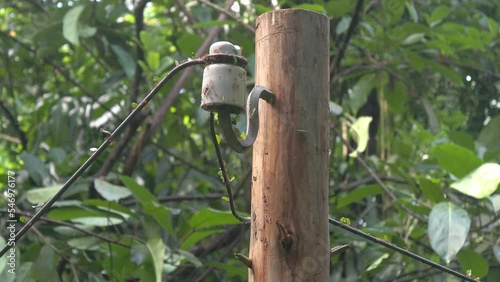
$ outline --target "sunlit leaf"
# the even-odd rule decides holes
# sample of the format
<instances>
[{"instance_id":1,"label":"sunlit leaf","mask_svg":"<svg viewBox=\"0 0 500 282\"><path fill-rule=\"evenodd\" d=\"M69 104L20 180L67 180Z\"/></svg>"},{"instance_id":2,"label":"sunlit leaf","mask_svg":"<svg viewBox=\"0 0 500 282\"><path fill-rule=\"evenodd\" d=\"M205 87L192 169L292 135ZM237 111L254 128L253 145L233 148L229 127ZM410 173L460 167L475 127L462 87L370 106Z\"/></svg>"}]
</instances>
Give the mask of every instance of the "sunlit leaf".
<instances>
[{"instance_id":1,"label":"sunlit leaf","mask_svg":"<svg viewBox=\"0 0 500 282\"><path fill-rule=\"evenodd\" d=\"M500 165L495 163L485 163L461 179L451 184L451 187L457 190L466 195L480 199L487 197L494 193L497 189L500 182Z\"/></svg>"},{"instance_id":2,"label":"sunlit leaf","mask_svg":"<svg viewBox=\"0 0 500 282\"><path fill-rule=\"evenodd\" d=\"M109 201L117 201L121 199L125 198L131 195L132 193L127 188L120 186L114 185L110 183L100 179L95 178L94 182L94 186L97 192L105 199Z\"/></svg>"},{"instance_id":3,"label":"sunlit leaf","mask_svg":"<svg viewBox=\"0 0 500 282\"><path fill-rule=\"evenodd\" d=\"M380 256L371 264L370 264L366 270L366 271L370 271L375 269L379 267L385 259L389 258L391 256L387 253L385 253Z\"/></svg>"},{"instance_id":4,"label":"sunlit leaf","mask_svg":"<svg viewBox=\"0 0 500 282\"><path fill-rule=\"evenodd\" d=\"M83 237L73 238L67 241L67 244L72 247L76 249L83 250L98 250L99 248L99 243L101 243L100 239L94 237L86 236L88 237Z\"/></svg>"},{"instance_id":5,"label":"sunlit leaf","mask_svg":"<svg viewBox=\"0 0 500 282\"><path fill-rule=\"evenodd\" d=\"M354 158L360 153L364 152L368 144L369 138L369 126L373 118L365 116L361 116L353 123L349 131L352 137L356 141L357 145L356 150L350 153L349 156Z\"/></svg>"},{"instance_id":6,"label":"sunlit leaf","mask_svg":"<svg viewBox=\"0 0 500 282\"><path fill-rule=\"evenodd\" d=\"M164 258L165 252L165 246L161 238L160 239L159 237L150 239L146 242L146 246L147 246L151 254L153 261L156 279L156 282L161 282L162 280L163 256Z\"/></svg>"},{"instance_id":7,"label":"sunlit leaf","mask_svg":"<svg viewBox=\"0 0 500 282\"><path fill-rule=\"evenodd\" d=\"M418 13L413 4L414 3L406 2L405 3L406 7L409 14L414 23L418 22Z\"/></svg>"},{"instance_id":8,"label":"sunlit leaf","mask_svg":"<svg viewBox=\"0 0 500 282\"><path fill-rule=\"evenodd\" d=\"M56 186L40 188L31 189L25 193L26 197L26 198L31 204L36 205L40 203L44 203L51 199L62 187L62 185L56 185Z\"/></svg>"},{"instance_id":9,"label":"sunlit leaf","mask_svg":"<svg viewBox=\"0 0 500 282\"><path fill-rule=\"evenodd\" d=\"M427 233L433 250L448 264L460 250L464 244L468 234L471 222L468 215L467 211L458 207L452 203L448 202L443 202L434 206L429 216L428 228Z\"/></svg>"},{"instance_id":10,"label":"sunlit leaf","mask_svg":"<svg viewBox=\"0 0 500 282\"><path fill-rule=\"evenodd\" d=\"M202 267L203 265L203 263L193 254L187 251L180 249L176 251L183 257L193 264L196 267Z\"/></svg>"},{"instance_id":11,"label":"sunlit leaf","mask_svg":"<svg viewBox=\"0 0 500 282\"><path fill-rule=\"evenodd\" d=\"M84 10L85 6L81 5L72 8L66 13L63 19L63 36L71 43L75 45L79 45L79 39L78 24L79 18L81 14Z\"/></svg>"},{"instance_id":12,"label":"sunlit leaf","mask_svg":"<svg viewBox=\"0 0 500 282\"><path fill-rule=\"evenodd\" d=\"M336 26L336 27L335 31L337 35L339 35L347 31L348 28L351 22L351 17L343 17Z\"/></svg>"}]
</instances>

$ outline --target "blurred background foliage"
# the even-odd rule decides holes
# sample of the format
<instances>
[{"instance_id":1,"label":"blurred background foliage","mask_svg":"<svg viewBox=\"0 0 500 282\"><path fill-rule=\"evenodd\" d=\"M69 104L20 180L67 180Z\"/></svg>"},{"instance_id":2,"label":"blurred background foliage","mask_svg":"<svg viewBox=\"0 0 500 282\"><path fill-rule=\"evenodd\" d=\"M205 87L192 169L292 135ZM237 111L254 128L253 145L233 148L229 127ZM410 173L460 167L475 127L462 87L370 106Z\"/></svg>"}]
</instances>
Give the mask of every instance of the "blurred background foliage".
<instances>
[{"instance_id":1,"label":"blurred background foliage","mask_svg":"<svg viewBox=\"0 0 500 282\"><path fill-rule=\"evenodd\" d=\"M20 223L30 217L70 176L102 142L100 127L111 132L130 112L132 107L178 62L206 54L211 43L225 39L243 47L243 55L249 60L248 83L251 90L254 72L254 23L259 14L278 8L299 8L325 13L331 20L331 58L331 103L332 113L330 195L330 215L350 219L351 225L452 268L487 281L497 281L500 270L500 194L496 192L500 179L500 43L499 31L500 7L499 0L341 0L283 1L131 0L70 1L46 0L1 0L0 15L0 174L5 180L9 170L16 173L16 206ZM239 224L230 214L209 133L207 113L199 109L202 68L197 67L173 79L119 137L107 151L16 247L17 257L16 276L8 274L4 258L0 259L0 281L245 281L248 269L233 257L234 252L248 253L249 227ZM419 263L331 226L331 245L352 244L348 252L332 257L331 281L453 281L457 280ZM362 156L395 197L390 197L355 159L349 158L344 139L351 125L359 116L371 116L368 147ZM249 213L251 154L237 155L221 142L236 193L238 210ZM0 198L1 224L7 219L7 195ZM2 228L0 244L8 238L7 230ZM243 121L236 125L243 131ZM4 179L2 191L8 189Z\"/></svg>"}]
</instances>

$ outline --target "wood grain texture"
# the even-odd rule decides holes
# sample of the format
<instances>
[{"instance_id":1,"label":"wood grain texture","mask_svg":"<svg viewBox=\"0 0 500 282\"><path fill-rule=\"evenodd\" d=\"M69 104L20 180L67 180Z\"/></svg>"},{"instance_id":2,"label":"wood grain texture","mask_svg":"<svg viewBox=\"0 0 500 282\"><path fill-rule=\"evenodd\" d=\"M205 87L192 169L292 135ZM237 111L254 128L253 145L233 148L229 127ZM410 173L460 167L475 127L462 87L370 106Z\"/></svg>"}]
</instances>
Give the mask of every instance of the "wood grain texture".
<instances>
[{"instance_id":1,"label":"wood grain texture","mask_svg":"<svg viewBox=\"0 0 500 282\"><path fill-rule=\"evenodd\" d=\"M329 65L329 19L321 14L300 10L278 10L261 15L257 20L256 29L256 83L276 92L277 98L273 106L260 101L260 124L259 133L253 150L251 235L250 252L253 268L249 270L249 281L329 281L328 187ZM292 243L289 248L283 246L277 222L290 232Z\"/></svg>"}]
</instances>

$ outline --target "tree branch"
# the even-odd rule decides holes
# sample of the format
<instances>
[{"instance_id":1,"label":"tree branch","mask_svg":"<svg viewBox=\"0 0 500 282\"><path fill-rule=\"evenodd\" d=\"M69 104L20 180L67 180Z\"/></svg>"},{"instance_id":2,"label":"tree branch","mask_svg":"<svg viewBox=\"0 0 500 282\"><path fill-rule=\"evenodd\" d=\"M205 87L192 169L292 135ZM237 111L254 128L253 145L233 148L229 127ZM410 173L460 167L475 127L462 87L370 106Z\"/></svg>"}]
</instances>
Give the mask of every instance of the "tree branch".
<instances>
[{"instance_id":1,"label":"tree branch","mask_svg":"<svg viewBox=\"0 0 500 282\"><path fill-rule=\"evenodd\" d=\"M180 10L183 12L187 19L189 24L191 25L195 25L196 24L196 20L195 19L186 7L183 0L177 0L177 4L178 4ZM198 28L194 28L195 33L201 36L204 33Z\"/></svg>"},{"instance_id":2,"label":"tree branch","mask_svg":"<svg viewBox=\"0 0 500 282\"><path fill-rule=\"evenodd\" d=\"M343 41L341 43L337 53L332 62L330 66L330 77L332 81L338 68L339 67L354 31L359 22L362 11L363 4L364 0L358 0L356 4L352 18L346 34Z\"/></svg>"},{"instance_id":3,"label":"tree branch","mask_svg":"<svg viewBox=\"0 0 500 282\"><path fill-rule=\"evenodd\" d=\"M118 118L110 108L100 102L91 92L86 89L79 83L71 77L67 71L47 58L42 58L43 62L49 65L53 68L60 74L69 82L79 89L83 94L91 99L95 103L99 105L108 112L110 112L113 117ZM7 38L15 42L21 46L25 49L33 53L37 51L21 41L15 37L13 37L9 34L2 31L0 31L0 35L2 35Z\"/></svg>"},{"instance_id":4,"label":"tree branch","mask_svg":"<svg viewBox=\"0 0 500 282\"><path fill-rule=\"evenodd\" d=\"M356 157L356 159L365 169L371 176L375 181L376 183L380 185L382 189L389 197L392 201L396 201L398 199L397 198L384 183L380 178L368 165L362 157L361 158L359 154ZM423 222L428 222L424 218L414 212L404 205L401 205L401 208L405 210L409 214ZM342 136L337 130L336 128L333 128L337 135L342 141L349 150L351 152L355 151L348 141L344 138Z\"/></svg>"},{"instance_id":5,"label":"tree branch","mask_svg":"<svg viewBox=\"0 0 500 282\"><path fill-rule=\"evenodd\" d=\"M140 0L136 2L134 9L135 27L135 36L137 41L136 48L136 63L134 79L132 89L131 102L135 102L135 101L139 95L140 85L142 81L143 71L141 67L138 62L140 61L144 61L144 52L141 45L140 34L144 27L144 11L146 4L151 0Z\"/></svg>"},{"instance_id":6,"label":"tree branch","mask_svg":"<svg viewBox=\"0 0 500 282\"><path fill-rule=\"evenodd\" d=\"M376 179L372 176L359 180L346 184L342 184L338 185L333 188L333 191L342 191L351 190L363 185L371 183L376 182ZM378 176L379 179L383 181L389 181L401 184L405 184L406 182L404 179L396 177L384 176Z\"/></svg>"},{"instance_id":7,"label":"tree branch","mask_svg":"<svg viewBox=\"0 0 500 282\"><path fill-rule=\"evenodd\" d=\"M239 18L230 12L230 10L224 9L213 3L207 0L200 0L198 1L224 14L228 17L234 20L248 30L253 33L255 33L255 28L252 26L244 22Z\"/></svg>"},{"instance_id":8,"label":"tree branch","mask_svg":"<svg viewBox=\"0 0 500 282\"><path fill-rule=\"evenodd\" d=\"M28 149L27 148L27 138L25 132L21 129L17 120L3 103L0 100L0 108L4 113L7 119L8 119L14 130L17 134L24 150Z\"/></svg>"}]
</instances>

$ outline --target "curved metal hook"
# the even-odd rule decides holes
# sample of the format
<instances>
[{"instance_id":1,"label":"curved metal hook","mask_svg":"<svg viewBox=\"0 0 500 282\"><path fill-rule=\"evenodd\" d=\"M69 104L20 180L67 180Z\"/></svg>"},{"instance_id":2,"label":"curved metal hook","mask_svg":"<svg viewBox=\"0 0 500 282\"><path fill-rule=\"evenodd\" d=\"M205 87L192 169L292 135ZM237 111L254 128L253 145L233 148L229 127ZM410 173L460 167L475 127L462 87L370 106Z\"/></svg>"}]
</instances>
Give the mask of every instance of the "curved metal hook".
<instances>
[{"instance_id":1,"label":"curved metal hook","mask_svg":"<svg viewBox=\"0 0 500 282\"><path fill-rule=\"evenodd\" d=\"M230 114L230 112L224 111L219 111L219 121L222 131L223 137L231 148L238 153L242 153L252 146L256 139L258 131L259 123L258 111L259 99L261 98L270 104L274 103L275 94L260 85L256 85L249 94L246 107L247 120L246 139L242 139L236 136L233 130Z\"/></svg>"}]
</instances>

